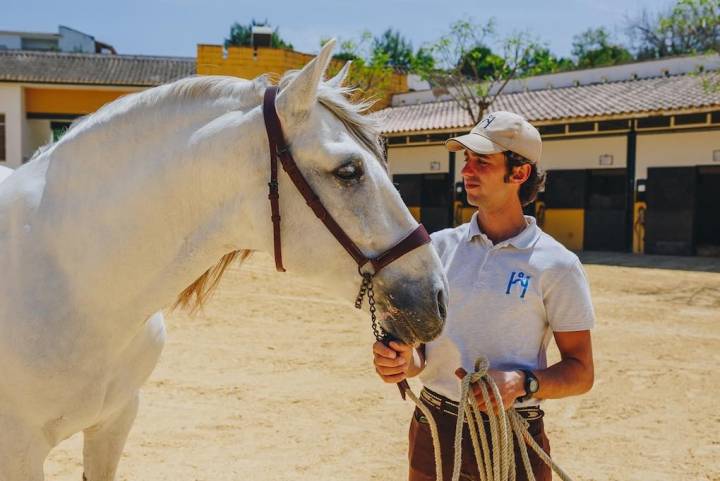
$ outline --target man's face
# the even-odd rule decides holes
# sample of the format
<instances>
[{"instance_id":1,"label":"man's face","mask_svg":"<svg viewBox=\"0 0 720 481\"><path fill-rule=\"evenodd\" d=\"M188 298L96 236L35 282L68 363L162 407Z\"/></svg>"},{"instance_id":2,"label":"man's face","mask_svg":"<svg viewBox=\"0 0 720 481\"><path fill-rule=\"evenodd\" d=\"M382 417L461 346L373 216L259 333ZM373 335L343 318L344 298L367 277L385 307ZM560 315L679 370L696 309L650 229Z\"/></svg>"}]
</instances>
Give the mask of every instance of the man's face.
<instances>
[{"instance_id":1,"label":"man's face","mask_svg":"<svg viewBox=\"0 0 720 481\"><path fill-rule=\"evenodd\" d=\"M487 154L480 154L464 149L465 164L462 170L462 174L469 204L478 207L493 207L506 201L508 197L513 195L517 196L517 185L506 182L507 169L505 155L501 153Z\"/></svg>"}]
</instances>

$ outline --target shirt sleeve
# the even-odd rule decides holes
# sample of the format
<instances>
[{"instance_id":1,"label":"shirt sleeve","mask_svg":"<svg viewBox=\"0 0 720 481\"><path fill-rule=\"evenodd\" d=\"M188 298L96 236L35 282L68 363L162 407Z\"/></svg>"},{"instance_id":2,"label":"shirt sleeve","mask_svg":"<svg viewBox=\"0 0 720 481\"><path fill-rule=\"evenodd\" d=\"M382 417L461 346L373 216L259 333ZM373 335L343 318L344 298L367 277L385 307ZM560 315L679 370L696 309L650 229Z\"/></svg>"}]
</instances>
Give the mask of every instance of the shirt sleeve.
<instances>
[{"instance_id":1,"label":"shirt sleeve","mask_svg":"<svg viewBox=\"0 0 720 481\"><path fill-rule=\"evenodd\" d=\"M553 331L558 332L589 330L593 328L595 323L595 317L588 280L580 261L576 259L574 263L570 266L548 290L543 298L549 324Z\"/></svg>"}]
</instances>

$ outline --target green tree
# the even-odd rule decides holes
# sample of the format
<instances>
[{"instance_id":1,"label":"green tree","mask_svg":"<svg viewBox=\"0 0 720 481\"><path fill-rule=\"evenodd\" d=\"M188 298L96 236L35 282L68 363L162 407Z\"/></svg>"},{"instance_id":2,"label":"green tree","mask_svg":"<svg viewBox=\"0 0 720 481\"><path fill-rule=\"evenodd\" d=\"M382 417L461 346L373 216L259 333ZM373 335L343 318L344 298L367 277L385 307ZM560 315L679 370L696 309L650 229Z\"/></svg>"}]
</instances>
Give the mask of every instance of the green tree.
<instances>
[{"instance_id":1,"label":"green tree","mask_svg":"<svg viewBox=\"0 0 720 481\"><path fill-rule=\"evenodd\" d=\"M250 23L246 25L242 25L237 22L233 23L230 29L230 37L225 39L224 44L226 48L230 46L252 46L252 27L257 26L264 26L269 27L271 26L266 19L264 22L259 22L254 19L252 19ZM276 48L280 48L293 49L293 45L280 37L278 28L277 27L272 31L271 43L271 47Z\"/></svg>"},{"instance_id":2,"label":"green tree","mask_svg":"<svg viewBox=\"0 0 720 481\"><path fill-rule=\"evenodd\" d=\"M386 56L386 64L398 71L406 72L412 68L414 58L412 44L401 35L399 31L395 31L389 28L379 36L374 38L372 44L372 54L379 57Z\"/></svg>"},{"instance_id":3,"label":"green tree","mask_svg":"<svg viewBox=\"0 0 720 481\"><path fill-rule=\"evenodd\" d=\"M572 53L577 59L577 68L589 68L613 65L629 62L633 60L633 57L629 50L620 44L612 43L610 35L604 27L594 29L589 29L582 33L575 36L573 42Z\"/></svg>"},{"instance_id":4,"label":"green tree","mask_svg":"<svg viewBox=\"0 0 720 481\"><path fill-rule=\"evenodd\" d=\"M460 59L459 66L460 72L467 77L488 78L500 74L505 65L505 60L500 56L493 53L491 49L483 44L480 44L473 47L463 54Z\"/></svg>"},{"instance_id":5,"label":"green tree","mask_svg":"<svg viewBox=\"0 0 720 481\"><path fill-rule=\"evenodd\" d=\"M353 88L353 100L373 103L391 94L393 76L396 70L390 65L390 57L387 52L373 48L374 43L372 34L368 31L364 31L358 39L339 39L339 51L333 58L342 62L352 61L351 69L346 83ZM328 76L333 76L340 66L339 62L335 65L330 67L328 71ZM328 40L322 39L321 46Z\"/></svg>"},{"instance_id":6,"label":"green tree","mask_svg":"<svg viewBox=\"0 0 720 481\"><path fill-rule=\"evenodd\" d=\"M501 47L500 52L493 52L488 46L496 39L494 21L491 20L484 24L478 24L471 19L457 21L450 26L450 32L426 49L432 54L433 62L418 68L418 73L435 88L446 92L461 109L467 113L474 123L478 122L511 80L523 75L527 71L531 70L528 59L532 58L532 52L538 48L536 43L527 36L521 35L512 36L499 40Z\"/></svg>"},{"instance_id":7,"label":"green tree","mask_svg":"<svg viewBox=\"0 0 720 481\"><path fill-rule=\"evenodd\" d=\"M678 0L676 4L666 11L654 14L645 10L636 18L628 22L628 33L634 44L637 59L652 59L678 55L697 54L711 52L720 52L720 0Z\"/></svg>"},{"instance_id":8,"label":"green tree","mask_svg":"<svg viewBox=\"0 0 720 481\"><path fill-rule=\"evenodd\" d=\"M413 58L412 64L410 69L412 72L425 71L432 70L435 66L435 60L430 50L421 46L417 51Z\"/></svg>"},{"instance_id":9,"label":"green tree","mask_svg":"<svg viewBox=\"0 0 720 481\"><path fill-rule=\"evenodd\" d=\"M577 68L572 60L567 58L557 57L545 46L538 44L533 44L527 51L526 55L521 61L519 69L520 76L530 76L554 73L572 70Z\"/></svg>"}]
</instances>

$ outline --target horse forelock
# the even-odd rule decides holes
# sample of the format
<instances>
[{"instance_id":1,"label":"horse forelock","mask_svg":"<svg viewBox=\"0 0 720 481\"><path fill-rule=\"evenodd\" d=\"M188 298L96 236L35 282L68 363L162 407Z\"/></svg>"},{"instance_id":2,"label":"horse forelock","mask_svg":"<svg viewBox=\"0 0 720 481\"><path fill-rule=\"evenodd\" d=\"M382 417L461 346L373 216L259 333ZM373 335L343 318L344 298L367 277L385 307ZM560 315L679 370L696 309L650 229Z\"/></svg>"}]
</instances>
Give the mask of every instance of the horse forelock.
<instances>
[{"instance_id":1,"label":"horse forelock","mask_svg":"<svg viewBox=\"0 0 720 481\"><path fill-rule=\"evenodd\" d=\"M343 124L350 134L368 150L381 164L387 170L385 151L380 130L380 124L378 120L366 114L375 102L374 100L368 100L356 102L349 100L357 91L357 89L346 87L334 87L322 82L317 90L318 102L326 108ZM279 86L281 90L285 87L297 76L300 71L294 70L285 73L279 81Z\"/></svg>"}]
</instances>

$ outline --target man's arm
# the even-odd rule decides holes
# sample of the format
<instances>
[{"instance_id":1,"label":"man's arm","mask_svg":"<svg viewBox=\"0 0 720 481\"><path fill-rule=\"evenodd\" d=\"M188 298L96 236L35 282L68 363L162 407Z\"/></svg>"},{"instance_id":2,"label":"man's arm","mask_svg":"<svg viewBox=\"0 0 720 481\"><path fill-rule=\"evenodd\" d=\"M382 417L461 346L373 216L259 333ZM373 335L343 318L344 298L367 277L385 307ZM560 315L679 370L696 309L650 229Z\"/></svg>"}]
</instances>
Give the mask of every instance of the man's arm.
<instances>
[{"instance_id":1,"label":"man's arm","mask_svg":"<svg viewBox=\"0 0 720 481\"><path fill-rule=\"evenodd\" d=\"M533 397L540 399L555 399L582 394L590 390L594 382L594 368L590 330L562 332L554 332L554 337L562 359L557 363L545 369L533 371L539 382L539 390Z\"/></svg>"},{"instance_id":2,"label":"man's arm","mask_svg":"<svg viewBox=\"0 0 720 481\"><path fill-rule=\"evenodd\" d=\"M532 371L539 381L539 389L533 397L540 399L553 399L582 394L590 390L594 381L594 369L590 330L566 332L554 332L554 337L562 359L557 363L545 369ZM489 370L488 374L492 376L498 386L505 408L511 407L517 398L525 394L524 384L525 376L521 371L511 371ZM481 411L485 409L480 388L474 385L473 389ZM465 371L461 368L456 371L456 375L460 378L464 377Z\"/></svg>"}]
</instances>

